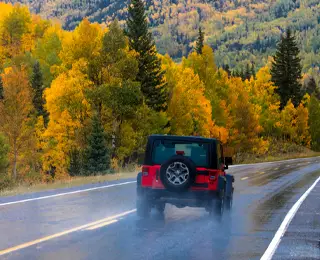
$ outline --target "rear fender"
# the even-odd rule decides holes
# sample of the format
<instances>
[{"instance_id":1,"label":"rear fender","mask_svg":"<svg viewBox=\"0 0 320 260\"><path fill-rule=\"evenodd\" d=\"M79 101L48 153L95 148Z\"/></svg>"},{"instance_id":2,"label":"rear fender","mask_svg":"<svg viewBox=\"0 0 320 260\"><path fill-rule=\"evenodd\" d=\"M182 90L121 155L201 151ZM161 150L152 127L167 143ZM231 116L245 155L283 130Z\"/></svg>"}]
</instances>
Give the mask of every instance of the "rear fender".
<instances>
[{"instance_id":1,"label":"rear fender","mask_svg":"<svg viewBox=\"0 0 320 260\"><path fill-rule=\"evenodd\" d=\"M220 192L221 190L225 190L226 186L226 177L221 175L218 177L218 191Z\"/></svg>"},{"instance_id":2,"label":"rear fender","mask_svg":"<svg viewBox=\"0 0 320 260\"><path fill-rule=\"evenodd\" d=\"M139 196L143 195L143 189L141 185L142 179L142 172L139 172L137 176L137 195Z\"/></svg>"},{"instance_id":3,"label":"rear fender","mask_svg":"<svg viewBox=\"0 0 320 260\"><path fill-rule=\"evenodd\" d=\"M227 174L225 175L226 179L226 195L228 196L232 196L233 188L234 176L229 174Z\"/></svg>"},{"instance_id":4,"label":"rear fender","mask_svg":"<svg viewBox=\"0 0 320 260\"><path fill-rule=\"evenodd\" d=\"M142 176L142 172L139 172L137 175L137 186L141 186Z\"/></svg>"}]
</instances>

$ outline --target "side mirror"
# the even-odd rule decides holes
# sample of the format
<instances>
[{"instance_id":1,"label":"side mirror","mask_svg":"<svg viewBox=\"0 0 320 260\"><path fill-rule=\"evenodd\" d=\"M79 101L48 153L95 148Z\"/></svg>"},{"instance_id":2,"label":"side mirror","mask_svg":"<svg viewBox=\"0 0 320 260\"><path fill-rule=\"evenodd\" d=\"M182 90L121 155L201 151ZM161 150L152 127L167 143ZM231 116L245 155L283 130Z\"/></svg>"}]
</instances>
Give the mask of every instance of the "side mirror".
<instances>
[{"instance_id":1,"label":"side mirror","mask_svg":"<svg viewBox=\"0 0 320 260\"><path fill-rule=\"evenodd\" d=\"M231 165L232 165L232 157L225 157L224 159L225 163L224 161L225 167L225 169L228 169L228 166Z\"/></svg>"}]
</instances>

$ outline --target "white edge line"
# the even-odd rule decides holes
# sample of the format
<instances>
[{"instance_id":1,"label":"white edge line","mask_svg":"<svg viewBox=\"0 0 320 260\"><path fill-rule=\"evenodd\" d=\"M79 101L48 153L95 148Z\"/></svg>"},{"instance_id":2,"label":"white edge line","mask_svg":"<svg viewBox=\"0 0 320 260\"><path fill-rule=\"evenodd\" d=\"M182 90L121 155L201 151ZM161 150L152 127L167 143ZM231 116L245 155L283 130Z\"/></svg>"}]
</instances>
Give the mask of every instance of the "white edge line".
<instances>
[{"instance_id":1,"label":"white edge line","mask_svg":"<svg viewBox=\"0 0 320 260\"><path fill-rule=\"evenodd\" d=\"M136 183L136 181L129 181L127 182L119 183L108 185L91 188L85 189L62 193L51 195L41 197L33 198L22 200L9 202L0 204L0 206L4 206L21 203L32 201L45 199L68 195L74 194L91 191L96 190L103 189L111 187L120 186L128 184Z\"/></svg>"},{"instance_id":2,"label":"white edge line","mask_svg":"<svg viewBox=\"0 0 320 260\"><path fill-rule=\"evenodd\" d=\"M25 248L56 238L72 233L78 231L85 229L94 225L96 225L103 222L125 216L130 214L136 212L136 208L128 211L112 216L96 221L80 226L64 231L51 235L38 239L28 242L15 246L6 249L0 250L0 256Z\"/></svg>"},{"instance_id":3,"label":"white edge line","mask_svg":"<svg viewBox=\"0 0 320 260\"><path fill-rule=\"evenodd\" d=\"M260 260L271 260L276 250L280 243L282 238L286 231L290 223L297 212L302 203L320 180L320 176L313 184L300 198L292 207L285 217L275 235L264 254L263 255Z\"/></svg>"}]
</instances>

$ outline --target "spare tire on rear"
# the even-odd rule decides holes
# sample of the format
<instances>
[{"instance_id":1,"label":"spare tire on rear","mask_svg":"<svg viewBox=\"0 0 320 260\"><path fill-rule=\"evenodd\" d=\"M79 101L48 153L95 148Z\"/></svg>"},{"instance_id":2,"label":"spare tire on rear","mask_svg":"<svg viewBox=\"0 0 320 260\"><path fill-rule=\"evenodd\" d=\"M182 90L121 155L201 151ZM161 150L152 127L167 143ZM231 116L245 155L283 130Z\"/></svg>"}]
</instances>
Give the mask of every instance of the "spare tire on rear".
<instances>
[{"instance_id":1,"label":"spare tire on rear","mask_svg":"<svg viewBox=\"0 0 320 260\"><path fill-rule=\"evenodd\" d=\"M170 191L179 192L187 190L194 183L196 175L196 166L192 160L187 157L180 155L175 155L165 162L165 163L161 165L160 172L160 178L162 182L166 189Z\"/></svg>"}]
</instances>

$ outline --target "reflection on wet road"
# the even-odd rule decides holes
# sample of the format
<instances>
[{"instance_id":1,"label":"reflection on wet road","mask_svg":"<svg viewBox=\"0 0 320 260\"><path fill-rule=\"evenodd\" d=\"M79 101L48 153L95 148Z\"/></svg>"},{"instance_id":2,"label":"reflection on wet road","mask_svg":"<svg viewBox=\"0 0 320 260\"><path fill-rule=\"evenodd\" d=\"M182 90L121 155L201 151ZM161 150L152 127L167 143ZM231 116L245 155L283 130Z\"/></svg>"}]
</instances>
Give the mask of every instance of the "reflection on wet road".
<instances>
[{"instance_id":1,"label":"reflection on wet road","mask_svg":"<svg viewBox=\"0 0 320 260\"><path fill-rule=\"evenodd\" d=\"M148 259L260 259L289 209L320 175L320 158L313 158L262 164L237 166L230 168L229 172L235 175L235 196L233 210L225 215L220 222L210 218L207 212L199 208L188 208L178 209L167 204L164 216L154 212L149 220L139 220L132 211L135 207L135 183L131 184L41 200L5 206L0 206L0 251L48 236L47 241L29 246L0 256L5 259ZM308 198L296 215L274 257L276 259L304 259L304 249L308 251L308 257L320 260L320 250L318 244L320 229L319 194L320 184ZM67 234L54 238L49 237L76 227L80 228ZM305 242L298 240L299 231L304 234ZM292 243L291 233L298 242ZM89 223L95 223L85 228L80 227ZM15 198L6 198L11 202ZM129 214L118 215L124 212Z\"/></svg>"}]
</instances>

